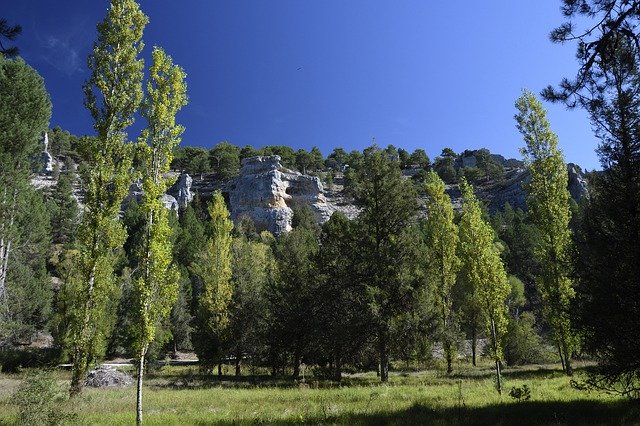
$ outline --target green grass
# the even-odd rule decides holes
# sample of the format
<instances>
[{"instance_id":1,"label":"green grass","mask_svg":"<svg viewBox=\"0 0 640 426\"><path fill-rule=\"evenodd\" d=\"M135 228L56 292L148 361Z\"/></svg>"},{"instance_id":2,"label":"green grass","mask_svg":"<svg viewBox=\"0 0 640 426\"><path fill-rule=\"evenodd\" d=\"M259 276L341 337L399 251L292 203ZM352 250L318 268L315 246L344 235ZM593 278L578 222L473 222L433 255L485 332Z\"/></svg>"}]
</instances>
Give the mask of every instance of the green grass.
<instances>
[{"instance_id":1,"label":"green grass","mask_svg":"<svg viewBox=\"0 0 640 426\"><path fill-rule=\"evenodd\" d=\"M531 366L506 370L503 396L496 393L491 369L487 366L478 368L463 367L450 377L434 370L391 374L389 385L380 385L374 373L352 375L340 383L309 380L303 386L286 379L275 380L268 377L203 377L193 368L168 368L149 376L144 392L145 423L160 425L218 424L223 425L252 424L433 424L437 425L470 424L504 425L519 424L640 424L640 405L620 398L575 390L557 366ZM70 404L77 424L96 425L128 425L135 422L135 388L114 390L88 389ZM15 424L17 410L10 399L21 379L21 375L0 375L0 424ZM531 401L519 402L509 396L509 389L526 385L531 389ZM68 372L57 374L61 384L68 386Z\"/></svg>"}]
</instances>

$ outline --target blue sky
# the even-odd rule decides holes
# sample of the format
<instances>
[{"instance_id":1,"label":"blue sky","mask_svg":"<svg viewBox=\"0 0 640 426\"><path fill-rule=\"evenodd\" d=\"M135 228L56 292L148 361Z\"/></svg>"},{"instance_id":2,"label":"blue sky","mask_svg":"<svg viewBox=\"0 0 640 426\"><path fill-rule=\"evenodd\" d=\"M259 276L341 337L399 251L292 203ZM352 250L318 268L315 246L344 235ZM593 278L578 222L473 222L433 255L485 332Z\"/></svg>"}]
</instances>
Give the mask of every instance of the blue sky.
<instances>
[{"instance_id":1,"label":"blue sky","mask_svg":"<svg viewBox=\"0 0 640 426\"><path fill-rule=\"evenodd\" d=\"M163 1L141 0L141 8L151 19L144 36L147 58L153 45L161 46L186 70L190 103L179 115L179 120L186 128L182 144L210 147L223 139L238 145L282 144L307 149L317 145L326 155L335 147L361 150L375 141L382 146L393 144L411 151L422 147L433 159L446 146L457 152L484 147L508 157L520 157L518 149L523 143L514 123L514 103L524 87L538 93L548 84L557 84L563 76L572 76L577 68L574 45L558 46L549 42L548 33L562 21L559 0L516 1L498 0L481 2L408 0L305 0ZM24 58L43 76L54 105L51 127L58 125L76 134L92 134L92 122L82 103L82 82L87 78L86 59L95 38L95 24L104 17L109 1L66 0L62 2L27 0L2 10L2 16L23 26L23 33L16 42ZM596 141L584 111L568 111L561 105L545 104L553 130L557 133L566 159L589 169L597 168Z\"/></svg>"}]
</instances>

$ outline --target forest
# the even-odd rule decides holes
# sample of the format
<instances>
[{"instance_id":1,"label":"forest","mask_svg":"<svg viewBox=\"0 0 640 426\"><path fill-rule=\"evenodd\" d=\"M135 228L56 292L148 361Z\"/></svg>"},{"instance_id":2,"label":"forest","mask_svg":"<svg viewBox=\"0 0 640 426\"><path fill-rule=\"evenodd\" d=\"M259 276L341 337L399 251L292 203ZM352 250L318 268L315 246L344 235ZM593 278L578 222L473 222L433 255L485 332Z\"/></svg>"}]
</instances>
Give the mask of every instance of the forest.
<instances>
[{"instance_id":1,"label":"forest","mask_svg":"<svg viewBox=\"0 0 640 426\"><path fill-rule=\"evenodd\" d=\"M17 381L18 423L57 424L78 419L51 404L72 404L88 392L85 385L92 369L106 360L126 359L135 381L136 423L143 422L143 392L154 392L143 380L158 380L159 371L173 363L178 371L212 385L218 380L281 380L293 389L308 382L350 387L364 373L374 377L368 385L393 386L400 374L432 372L461 390L465 375L484 370L491 390L518 402L530 400L530 387L510 379L507 369L536 365L555 365L561 373L548 380L563 380L572 391L616 396L615 403L639 400L640 262L640 37L637 30L640 1L562 1L566 21L550 33L554 43L579 42L577 73L537 95L525 89L514 103L514 126L520 131L522 160L506 160L484 148L457 153L447 147L431 160L428 146L411 152L392 145L348 152L338 146L326 157L318 147L296 150L286 145L242 148L224 140L209 148L180 145L184 126L175 117L188 103L188 75L162 48L154 46L150 65L140 59L147 17L134 0L112 0L88 60L90 75L83 89L96 134L77 136L59 127L49 128L52 105L42 77L6 42L14 42L21 29L0 19L0 196L0 380ZM307 204L292 205L291 231L276 235L258 227L248 215L232 221L228 203L221 190L199 195L177 211L163 206L163 197L181 173L222 186L238 177L245 158L277 155L286 170L317 177L325 189L339 187L358 213L354 218L337 211L321 224ZM569 193L567 165L541 99L587 111L599 143L600 170L586 173L587 195L574 200ZM504 205L491 212L476 188L502 184L508 169L526 170L525 206ZM401 418L334 418L323 401L321 422L345 423L438 421L424 405ZM593 29L578 36L568 20L571 16L593 20ZM139 135L127 133L136 120L145 123ZM134 182L142 189L140 198L129 197ZM639 417L616 417L616 421L634 423ZM42 155L45 132L49 162ZM54 370L61 365L70 365L70 373ZM475 165L464 164L463 157L472 155ZM618 414L640 415L623 407ZM239 422L259 421L235 416ZM466 423L457 416L451 424Z\"/></svg>"}]
</instances>

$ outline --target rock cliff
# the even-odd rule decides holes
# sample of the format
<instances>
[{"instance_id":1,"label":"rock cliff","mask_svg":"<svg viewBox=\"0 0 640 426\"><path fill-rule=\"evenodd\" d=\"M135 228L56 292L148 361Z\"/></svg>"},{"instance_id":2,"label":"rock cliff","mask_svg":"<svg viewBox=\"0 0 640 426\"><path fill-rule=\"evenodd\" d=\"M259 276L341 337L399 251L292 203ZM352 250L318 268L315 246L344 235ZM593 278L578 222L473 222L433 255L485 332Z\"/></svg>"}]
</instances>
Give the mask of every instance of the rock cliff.
<instances>
[{"instance_id":1,"label":"rock cliff","mask_svg":"<svg viewBox=\"0 0 640 426\"><path fill-rule=\"evenodd\" d=\"M293 214L293 208L297 205L306 205L310 206L318 222L323 223L329 219L334 209L326 200L323 188L319 178L302 174L282 168L280 156L261 156L243 159L240 175L228 184L227 188L232 221L239 221L244 215L254 220L257 230L267 230L277 235L290 231Z\"/></svg>"}]
</instances>

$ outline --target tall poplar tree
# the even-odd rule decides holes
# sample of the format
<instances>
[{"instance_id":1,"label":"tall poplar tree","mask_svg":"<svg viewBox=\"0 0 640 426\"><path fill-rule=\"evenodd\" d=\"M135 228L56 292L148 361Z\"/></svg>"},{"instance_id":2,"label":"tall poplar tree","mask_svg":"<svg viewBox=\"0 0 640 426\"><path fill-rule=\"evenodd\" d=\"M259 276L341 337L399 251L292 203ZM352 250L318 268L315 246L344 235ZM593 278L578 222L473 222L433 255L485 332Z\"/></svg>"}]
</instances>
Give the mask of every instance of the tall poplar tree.
<instances>
[{"instance_id":1,"label":"tall poplar tree","mask_svg":"<svg viewBox=\"0 0 640 426\"><path fill-rule=\"evenodd\" d=\"M491 354L495 362L496 380L498 392L502 392L500 364L503 358L503 349L502 345L503 337L506 332L508 321L508 312L506 300L511 290L498 248L494 244L495 237L494 232L490 225L484 221L479 201L475 195L471 186L463 179L461 183L461 187L463 198L463 212L459 227L459 248L463 277L473 290L475 299L483 312L486 323L486 329L491 341Z\"/></svg>"},{"instance_id":2,"label":"tall poplar tree","mask_svg":"<svg viewBox=\"0 0 640 426\"><path fill-rule=\"evenodd\" d=\"M169 222L169 212L162 203L162 197L172 181L166 175L171 165L173 148L179 144L184 128L175 122L176 113L187 103L185 73L181 68L175 65L162 49L155 47L152 54L153 63L150 69L150 80L147 84L147 97L142 106L142 114L148 122L148 127L143 131L139 155L143 162L142 179L143 195L140 208L145 220L142 247L138 255L140 276L134 281L134 307L135 311L134 338L135 350L138 360L137 397L137 425L142 424L142 388L145 358L150 344L155 338L157 323L168 316L177 296L179 276L178 270L173 264L171 235L172 231Z\"/></svg>"},{"instance_id":3,"label":"tall poplar tree","mask_svg":"<svg viewBox=\"0 0 640 426\"><path fill-rule=\"evenodd\" d=\"M88 63L91 75L84 86L85 104L93 118L97 137L87 149L89 166L83 170L82 179L85 190L85 212L77 233L78 253L74 260L75 270L67 285L73 288L65 294L71 295L68 328L68 335L73 361L71 391L72 396L82 390L89 365L103 354L113 321L107 308L108 304L117 292L117 285L114 275L114 267L118 253L126 239L126 232L119 219L120 206L127 193L131 180L132 155L125 130L134 122L134 115L142 100L143 60L138 58L143 48L142 34L148 20L134 0L112 0L105 19L97 25L98 38L89 57Z\"/></svg>"},{"instance_id":4,"label":"tall poplar tree","mask_svg":"<svg viewBox=\"0 0 640 426\"><path fill-rule=\"evenodd\" d=\"M543 107L539 100L529 91L524 91L522 95L515 103L519 113L515 115L518 130L522 133L526 146L521 150L527 167L531 174L531 180L528 185L527 204L531 219L540 234L533 252L540 265L540 273L536 280L537 288L542 300L545 318L553 330L554 339L557 343L564 368L568 375L572 375L571 355L575 339L571 329L569 307L575 294L569 274L570 270L569 253L571 242L571 233L569 227L571 215L569 203L570 196L567 188L568 178L567 168L558 146L557 136L552 132Z\"/></svg>"},{"instance_id":5,"label":"tall poplar tree","mask_svg":"<svg viewBox=\"0 0 640 426\"><path fill-rule=\"evenodd\" d=\"M215 363L220 361L220 352L223 335L229 325L229 316L228 307L233 294L231 279L232 275L232 254L231 250L232 240L231 231L234 225L229 218L230 214L220 191L216 191L208 207L210 218L210 237L207 242L205 249L194 262L192 266L193 272L200 278L202 286L198 300L196 315L196 326L193 338L194 348L202 366L210 369Z\"/></svg>"},{"instance_id":6,"label":"tall poplar tree","mask_svg":"<svg viewBox=\"0 0 640 426\"><path fill-rule=\"evenodd\" d=\"M452 361L457 352L456 344L457 326L453 313L453 291L460 265L456 252L458 242L457 227L454 222L453 206L449 197L445 192L445 184L434 171L428 172L425 188L427 196L426 207L426 217L423 227L423 232L427 248L426 268L438 320L438 333L446 356L448 373L453 372Z\"/></svg>"}]
</instances>

